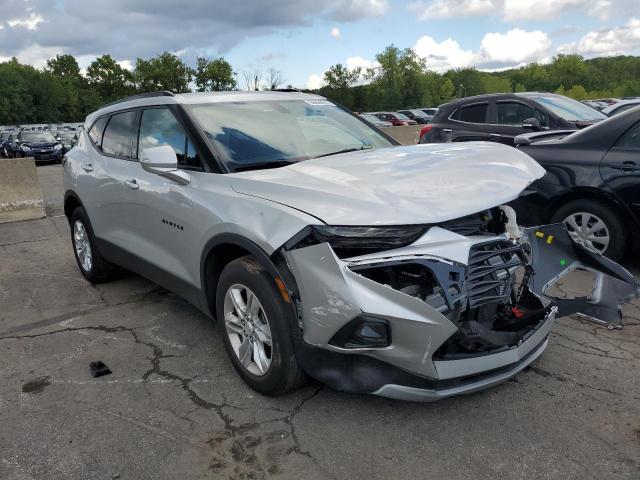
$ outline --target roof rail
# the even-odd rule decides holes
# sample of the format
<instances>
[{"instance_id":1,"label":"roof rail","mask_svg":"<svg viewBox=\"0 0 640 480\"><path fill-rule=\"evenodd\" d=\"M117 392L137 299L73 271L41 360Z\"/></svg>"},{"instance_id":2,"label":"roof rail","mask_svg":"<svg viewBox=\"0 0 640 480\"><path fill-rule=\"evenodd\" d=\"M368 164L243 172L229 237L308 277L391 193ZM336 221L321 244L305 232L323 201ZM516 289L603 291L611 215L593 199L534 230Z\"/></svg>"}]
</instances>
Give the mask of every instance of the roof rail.
<instances>
[{"instance_id":1,"label":"roof rail","mask_svg":"<svg viewBox=\"0 0 640 480\"><path fill-rule=\"evenodd\" d=\"M288 88L277 88L270 91L284 92L288 92L305 93L300 90L296 88L290 87L286 87Z\"/></svg>"},{"instance_id":2,"label":"roof rail","mask_svg":"<svg viewBox=\"0 0 640 480\"><path fill-rule=\"evenodd\" d=\"M155 91L153 92L148 92L125 97L103 105L98 109L100 109L128 101L137 99L155 97L172 97L175 95L169 91Z\"/></svg>"}]
</instances>

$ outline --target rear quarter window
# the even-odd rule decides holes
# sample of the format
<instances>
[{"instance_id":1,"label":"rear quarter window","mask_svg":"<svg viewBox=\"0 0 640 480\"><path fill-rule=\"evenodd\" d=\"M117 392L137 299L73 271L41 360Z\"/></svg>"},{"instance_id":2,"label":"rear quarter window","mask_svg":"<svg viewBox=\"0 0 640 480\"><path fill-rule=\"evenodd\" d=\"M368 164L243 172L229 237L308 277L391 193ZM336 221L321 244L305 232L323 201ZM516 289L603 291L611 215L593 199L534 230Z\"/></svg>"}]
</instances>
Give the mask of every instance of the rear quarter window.
<instances>
[{"instance_id":1,"label":"rear quarter window","mask_svg":"<svg viewBox=\"0 0 640 480\"><path fill-rule=\"evenodd\" d=\"M98 119L89 130L88 134L93 144L100 148L102 143L102 138L104 130L108 117L105 116Z\"/></svg>"},{"instance_id":2,"label":"rear quarter window","mask_svg":"<svg viewBox=\"0 0 640 480\"><path fill-rule=\"evenodd\" d=\"M486 123L486 118L488 106L488 103L477 103L479 104L474 104L463 106L458 109L458 113L459 117L455 119L469 123Z\"/></svg>"}]
</instances>

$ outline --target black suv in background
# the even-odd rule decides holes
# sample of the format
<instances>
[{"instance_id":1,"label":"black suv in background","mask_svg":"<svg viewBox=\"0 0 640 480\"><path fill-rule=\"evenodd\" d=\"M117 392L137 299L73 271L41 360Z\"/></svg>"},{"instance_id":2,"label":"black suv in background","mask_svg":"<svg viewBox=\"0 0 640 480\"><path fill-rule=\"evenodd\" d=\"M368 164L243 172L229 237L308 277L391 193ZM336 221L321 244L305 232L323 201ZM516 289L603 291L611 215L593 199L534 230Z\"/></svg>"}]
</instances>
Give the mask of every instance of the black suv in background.
<instances>
[{"instance_id":1,"label":"black suv in background","mask_svg":"<svg viewBox=\"0 0 640 480\"><path fill-rule=\"evenodd\" d=\"M463 98L452 101L439 107L430 124L421 131L420 143L432 143L470 141L492 141L512 145L515 136L533 131L548 130L576 130L606 119L605 115L590 107L572 99L560 95L543 92L528 92L524 93L489 94Z\"/></svg>"}]
</instances>

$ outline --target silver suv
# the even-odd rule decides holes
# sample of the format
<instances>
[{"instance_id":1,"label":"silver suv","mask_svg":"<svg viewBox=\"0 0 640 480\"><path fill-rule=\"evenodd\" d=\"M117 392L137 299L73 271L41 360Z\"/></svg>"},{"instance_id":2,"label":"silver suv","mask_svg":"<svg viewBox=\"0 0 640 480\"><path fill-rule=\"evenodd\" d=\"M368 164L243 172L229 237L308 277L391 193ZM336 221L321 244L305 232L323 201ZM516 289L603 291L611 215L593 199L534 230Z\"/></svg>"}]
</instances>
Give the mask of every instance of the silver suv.
<instances>
[{"instance_id":1,"label":"silver suv","mask_svg":"<svg viewBox=\"0 0 640 480\"><path fill-rule=\"evenodd\" d=\"M64 159L65 208L79 269L90 282L106 281L121 267L135 272L179 294L218 321L228 355L242 378L257 391L274 396L294 389L309 375L337 389L413 400L431 400L474 391L503 381L533 362L544 351L555 316L576 312L612 326L621 326L620 305L639 291L638 283L624 268L572 242L561 224L521 230L508 203L545 171L519 150L493 143L444 144L401 146L386 134L325 98L293 92L236 92L175 95L161 92L132 97L106 106L88 116L77 145ZM589 297L567 300L555 298L549 289L558 278L579 266L597 272L593 291Z\"/></svg>"}]
</instances>

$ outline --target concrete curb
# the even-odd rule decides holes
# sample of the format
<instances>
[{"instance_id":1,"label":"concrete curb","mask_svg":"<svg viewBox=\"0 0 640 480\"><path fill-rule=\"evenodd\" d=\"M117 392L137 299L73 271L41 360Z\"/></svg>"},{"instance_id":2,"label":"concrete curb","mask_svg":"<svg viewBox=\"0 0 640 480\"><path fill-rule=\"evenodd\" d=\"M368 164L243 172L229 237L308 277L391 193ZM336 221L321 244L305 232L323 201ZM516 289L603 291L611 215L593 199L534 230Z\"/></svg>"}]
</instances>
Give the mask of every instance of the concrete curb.
<instances>
[{"instance_id":1,"label":"concrete curb","mask_svg":"<svg viewBox=\"0 0 640 480\"><path fill-rule=\"evenodd\" d=\"M0 159L0 223L19 221L41 218L45 216L44 203L36 169L34 158L17 158L15 159Z\"/></svg>"}]
</instances>

